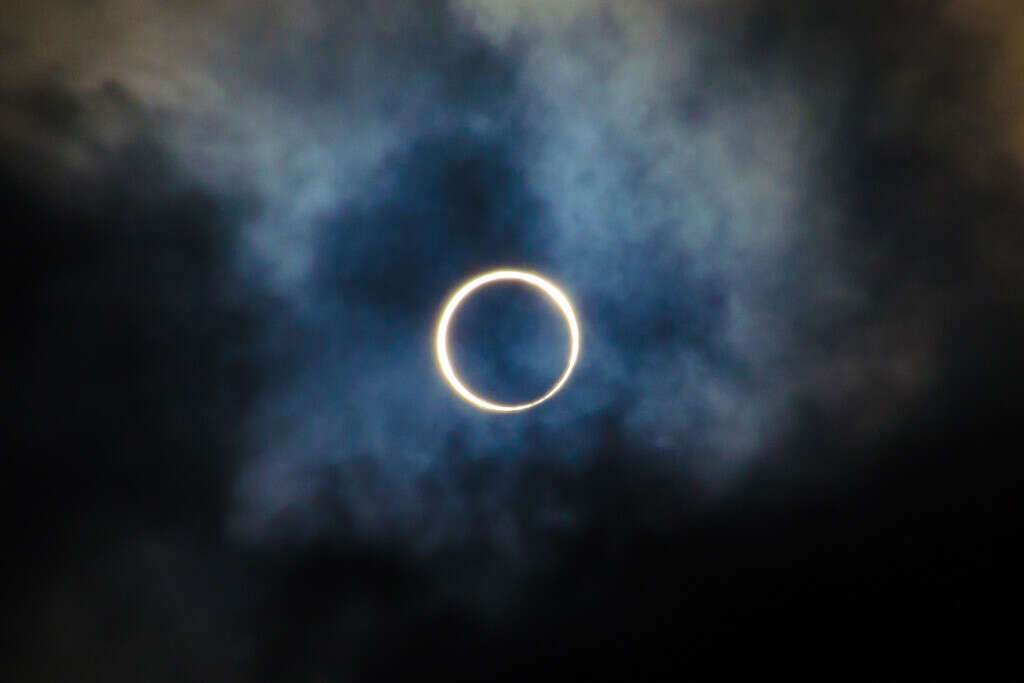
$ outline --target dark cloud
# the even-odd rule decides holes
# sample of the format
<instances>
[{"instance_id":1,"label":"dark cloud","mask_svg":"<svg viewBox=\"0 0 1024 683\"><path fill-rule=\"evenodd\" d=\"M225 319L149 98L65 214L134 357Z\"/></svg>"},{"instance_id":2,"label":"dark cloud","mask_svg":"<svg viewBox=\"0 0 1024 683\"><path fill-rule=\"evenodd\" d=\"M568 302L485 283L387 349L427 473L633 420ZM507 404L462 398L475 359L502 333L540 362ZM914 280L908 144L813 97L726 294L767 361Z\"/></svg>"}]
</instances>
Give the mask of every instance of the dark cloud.
<instances>
[{"instance_id":1,"label":"dark cloud","mask_svg":"<svg viewBox=\"0 0 1024 683\"><path fill-rule=\"evenodd\" d=\"M1006 600L1004 577L1020 479L1013 443L1021 398L1021 159L1013 95L999 95L1019 22L968 21L955 4L639 3L629 6L583 0L540 9L529 2L460 2L297 4L241 13L228 2L172 8L145 2L126 24L127 6L53 3L48 24L33 9L9 10L0 85L0 211L5 223L9 428L0 473L4 501L2 672L12 680L394 680L406 678L664 680L742 660L774 667L826 656L835 664L965 650L971 633L1006 644L986 622L988 607ZM459 402L437 376L431 329L444 297L470 274L503 264L537 269L563 285L580 311L584 353L571 383L543 408L516 415L485 415ZM470 309L456 337L478 343L455 354L484 386L523 395L558 368L559 320L518 291Z\"/></svg>"},{"instance_id":2,"label":"dark cloud","mask_svg":"<svg viewBox=\"0 0 1024 683\"><path fill-rule=\"evenodd\" d=\"M233 299L230 258L244 204L214 196L174 172L165 152L149 132L139 129L114 150L98 149L86 134L76 140L92 153L88 173L54 167L46 144L82 130L89 106L55 84L43 84L30 94L13 98L19 108L8 115L24 115L40 126L39 146L9 147L4 166L5 271L13 284L4 297L7 320L5 346L12 373L4 407L11 427L3 465L4 497L10 508L4 519L4 602L13 618L7 640L28 658L19 664L59 677L74 676L79 667L104 666L90 651L110 638L131 637L137 619L150 634L146 648L161 648L155 615L136 613L132 598L162 600L146 586L118 590L119 581L149 581L118 562L150 562L149 552L169 554L182 565L194 561L147 539L183 535L193 544L217 537L230 480L240 456L234 431L259 384L260 373L250 362L245 340L258 332L258 318ZM53 661L50 646L62 649L68 660ZM125 97L112 87L96 98Z\"/></svg>"}]
</instances>

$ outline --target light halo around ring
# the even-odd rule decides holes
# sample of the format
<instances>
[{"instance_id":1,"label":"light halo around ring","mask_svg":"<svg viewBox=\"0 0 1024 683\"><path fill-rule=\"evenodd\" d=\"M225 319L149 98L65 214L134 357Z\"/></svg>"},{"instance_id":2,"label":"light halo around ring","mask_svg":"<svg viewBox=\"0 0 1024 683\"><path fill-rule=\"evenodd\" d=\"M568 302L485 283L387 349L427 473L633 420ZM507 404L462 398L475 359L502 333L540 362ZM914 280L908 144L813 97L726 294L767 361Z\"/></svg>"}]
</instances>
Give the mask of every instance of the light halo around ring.
<instances>
[{"instance_id":1,"label":"light halo around ring","mask_svg":"<svg viewBox=\"0 0 1024 683\"><path fill-rule=\"evenodd\" d=\"M464 284L450 297L443 310L436 330L436 354L441 373L459 396L480 409L496 412L518 412L532 408L554 396L567 381L573 370L579 355L580 333L575 313L567 296L555 285L538 275L524 271L503 269L485 273L471 279ZM570 350L566 367L561 376L545 394L532 401L519 404L503 404L487 400L476 395L461 382L455 372L448 354L448 329L456 311L463 301L477 289L498 281L515 281L524 282L541 290L556 303L565 318L570 334Z\"/></svg>"}]
</instances>

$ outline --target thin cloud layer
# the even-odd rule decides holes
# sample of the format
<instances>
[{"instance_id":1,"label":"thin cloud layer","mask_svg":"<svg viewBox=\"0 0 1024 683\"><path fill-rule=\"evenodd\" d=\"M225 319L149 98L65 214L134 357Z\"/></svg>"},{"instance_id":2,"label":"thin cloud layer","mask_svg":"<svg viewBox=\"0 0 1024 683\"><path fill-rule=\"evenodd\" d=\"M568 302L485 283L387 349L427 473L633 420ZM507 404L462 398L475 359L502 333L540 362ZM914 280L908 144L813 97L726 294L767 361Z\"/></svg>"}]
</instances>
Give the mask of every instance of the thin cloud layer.
<instances>
[{"instance_id":1,"label":"thin cloud layer","mask_svg":"<svg viewBox=\"0 0 1024 683\"><path fill-rule=\"evenodd\" d=\"M383 680L427 672L469 678L483 664L523 679L536 661L547 671L655 678L690 658L720 661L728 642L773 641L771 616L786 612L821 624L823 603L862 617L897 595L924 616L946 577L977 577L999 554L994 539L1014 478L999 438L1009 433L1019 370L1022 170L1016 10L992 0L978 6L862 2L856 9L805 2L454 2L384 3L49 3L0 9L0 171L6 183L7 267L20 284L7 295L15 388L7 407L17 423L3 481L11 482L5 593L18 680ZM576 305L584 338L579 366L568 386L543 407L517 415L485 415L462 403L441 380L432 353L433 327L445 297L468 276L496 266L529 267L559 282ZM496 308L481 308L475 329L491 330L472 357L547 368L532 334L517 334ZM515 373L495 372L496 385L515 383Z\"/></svg>"}]
</instances>

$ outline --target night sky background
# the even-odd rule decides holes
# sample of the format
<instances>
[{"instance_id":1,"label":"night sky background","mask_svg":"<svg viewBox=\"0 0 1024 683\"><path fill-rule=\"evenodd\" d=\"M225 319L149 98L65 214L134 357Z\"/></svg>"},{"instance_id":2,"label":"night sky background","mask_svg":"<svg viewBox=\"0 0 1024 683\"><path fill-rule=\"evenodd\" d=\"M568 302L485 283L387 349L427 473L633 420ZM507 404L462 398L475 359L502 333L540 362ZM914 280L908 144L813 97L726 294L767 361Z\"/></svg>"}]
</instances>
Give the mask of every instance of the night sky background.
<instances>
[{"instance_id":1,"label":"night sky background","mask_svg":"<svg viewBox=\"0 0 1024 683\"><path fill-rule=\"evenodd\" d=\"M977 672L1020 648L1015 574L1008 564L1019 542L1024 352L1024 5L1014 0L816 2L811 0L490 0L324 1L12 0L0 6L0 180L5 428L0 448L0 679L11 682L284 682L449 680L672 681L755 666L765 674L811 667L823 679L867 664L883 680L898 661L919 668L965 658ZM519 415L484 414L458 399L438 374L431 339L444 298L467 277L494 267L525 267L555 280L575 303L582 331L581 361L569 383L549 402ZM459 319L453 352L473 384L510 401L535 395L561 371L566 335L559 317L529 293L495 286Z\"/></svg>"}]
</instances>

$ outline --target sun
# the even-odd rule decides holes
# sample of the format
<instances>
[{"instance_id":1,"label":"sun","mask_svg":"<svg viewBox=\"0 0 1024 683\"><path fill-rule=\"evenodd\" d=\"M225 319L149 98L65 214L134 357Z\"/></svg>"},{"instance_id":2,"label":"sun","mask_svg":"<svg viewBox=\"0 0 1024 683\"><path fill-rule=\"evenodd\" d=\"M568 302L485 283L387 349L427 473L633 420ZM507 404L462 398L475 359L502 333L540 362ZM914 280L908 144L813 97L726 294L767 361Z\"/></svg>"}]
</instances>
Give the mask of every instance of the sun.
<instances>
[{"instance_id":1,"label":"sun","mask_svg":"<svg viewBox=\"0 0 1024 683\"><path fill-rule=\"evenodd\" d=\"M541 276L529 272L514 270L495 270L472 278L460 287L449 299L444 307L437 326L436 337L436 354L440 371L449 384L460 397L478 408L489 411L509 413L524 411L545 402L560 390L570 377L577 361L580 349L580 332L576 316L568 297L555 285ZM502 404L482 398L474 393L461 382L452 365L448 351L448 331L452 320L459 307L472 293L485 286L501 281L514 281L526 283L538 289L554 301L563 314L570 333L570 347L566 366L562 374L547 392L535 400L518 404Z\"/></svg>"}]
</instances>

